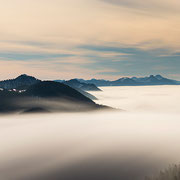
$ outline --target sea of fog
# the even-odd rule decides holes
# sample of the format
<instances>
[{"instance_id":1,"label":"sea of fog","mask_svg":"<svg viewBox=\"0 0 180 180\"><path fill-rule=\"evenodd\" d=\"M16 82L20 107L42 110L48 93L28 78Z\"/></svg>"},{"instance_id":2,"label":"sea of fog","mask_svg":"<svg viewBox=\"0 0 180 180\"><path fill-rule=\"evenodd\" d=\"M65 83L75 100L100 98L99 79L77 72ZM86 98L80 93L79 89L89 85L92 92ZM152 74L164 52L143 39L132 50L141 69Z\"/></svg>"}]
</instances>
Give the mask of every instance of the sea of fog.
<instances>
[{"instance_id":1,"label":"sea of fog","mask_svg":"<svg viewBox=\"0 0 180 180\"><path fill-rule=\"evenodd\" d=\"M143 180L146 175L154 174L171 164L180 162L180 86L145 86L143 87L104 87L102 92L91 92L98 98L97 103L111 106L118 109L122 109L123 111L94 112L90 113L48 114L18 115L0 116L0 180Z\"/></svg>"}]
</instances>

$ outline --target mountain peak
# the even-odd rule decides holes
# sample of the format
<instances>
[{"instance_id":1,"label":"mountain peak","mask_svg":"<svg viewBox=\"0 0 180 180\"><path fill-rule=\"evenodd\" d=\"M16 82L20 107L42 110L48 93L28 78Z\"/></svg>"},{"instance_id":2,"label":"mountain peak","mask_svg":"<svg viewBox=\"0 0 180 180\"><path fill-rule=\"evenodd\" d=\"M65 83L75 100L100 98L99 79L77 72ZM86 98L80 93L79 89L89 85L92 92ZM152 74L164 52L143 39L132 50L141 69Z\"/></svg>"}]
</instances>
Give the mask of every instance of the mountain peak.
<instances>
[{"instance_id":1,"label":"mountain peak","mask_svg":"<svg viewBox=\"0 0 180 180\"><path fill-rule=\"evenodd\" d=\"M36 83L41 81L35 78L36 77L25 75L27 74L23 74L14 79L4 80L5 81L0 81L0 87L6 89L14 89L22 87L20 88L26 88L31 85L35 84Z\"/></svg>"},{"instance_id":2,"label":"mountain peak","mask_svg":"<svg viewBox=\"0 0 180 180\"><path fill-rule=\"evenodd\" d=\"M26 78L37 79L32 76L30 76L26 74L21 74L23 75L19 75L16 79L28 79Z\"/></svg>"},{"instance_id":3,"label":"mountain peak","mask_svg":"<svg viewBox=\"0 0 180 180\"><path fill-rule=\"evenodd\" d=\"M28 76L30 75L24 74L19 75L22 76Z\"/></svg>"}]
</instances>

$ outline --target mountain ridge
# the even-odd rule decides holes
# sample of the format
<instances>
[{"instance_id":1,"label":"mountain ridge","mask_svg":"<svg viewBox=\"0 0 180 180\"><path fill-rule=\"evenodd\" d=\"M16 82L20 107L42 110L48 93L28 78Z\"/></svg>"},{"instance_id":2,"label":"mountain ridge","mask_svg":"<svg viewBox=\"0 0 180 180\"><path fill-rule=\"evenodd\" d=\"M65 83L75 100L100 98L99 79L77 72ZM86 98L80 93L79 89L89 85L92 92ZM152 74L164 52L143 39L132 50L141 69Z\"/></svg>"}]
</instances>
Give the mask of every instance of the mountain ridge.
<instances>
[{"instance_id":1,"label":"mountain ridge","mask_svg":"<svg viewBox=\"0 0 180 180\"><path fill-rule=\"evenodd\" d=\"M92 83L96 85L97 87L106 86L137 86L154 85L180 85L180 81L178 81L166 78L160 75L149 75L151 76L143 77L123 77L119 79L113 81L101 79L90 79L92 80L76 79L79 80L81 82L88 83Z\"/></svg>"},{"instance_id":2,"label":"mountain ridge","mask_svg":"<svg viewBox=\"0 0 180 180\"><path fill-rule=\"evenodd\" d=\"M37 83L32 85L31 85L24 91L13 89L14 90L0 89L0 113L11 113L16 112L27 113L31 113L36 112L34 113L51 112L82 112L99 110L104 109L112 109L109 107L105 106L96 104L95 102L78 91L62 83L51 81L41 81Z\"/></svg>"},{"instance_id":3,"label":"mountain ridge","mask_svg":"<svg viewBox=\"0 0 180 180\"><path fill-rule=\"evenodd\" d=\"M61 80L55 80L55 82L60 82L65 84L71 87L79 89L86 91L100 91L102 90L98 88L95 84L91 83L80 82L78 79L71 79L66 81L64 80L65 81Z\"/></svg>"},{"instance_id":4,"label":"mountain ridge","mask_svg":"<svg viewBox=\"0 0 180 180\"><path fill-rule=\"evenodd\" d=\"M41 80L35 78L35 77L24 74L21 75L13 79L11 79L0 81L0 88L7 89L13 89L20 88L22 85L23 87L32 85L41 81Z\"/></svg>"},{"instance_id":5,"label":"mountain ridge","mask_svg":"<svg viewBox=\"0 0 180 180\"><path fill-rule=\"evenodd\" d=\"M0 88L10 90L14 90L23 91L29 88L29 86L33 85L37 83L42 82L42 80L40 80L32 76L30 76L26 74L23 74L13 79L11 79L0 81ZM87 97L93 100L97 100L97 98L88 92L85 91L100 91L100 89L98 88L93 84L80 83L80 82L76 80L71 80L69 81L54 81L57 82L62 83L67 85L75 89L82 94ZM75 81L75 84L74 82Z\"/></svg>"}]
</instances>

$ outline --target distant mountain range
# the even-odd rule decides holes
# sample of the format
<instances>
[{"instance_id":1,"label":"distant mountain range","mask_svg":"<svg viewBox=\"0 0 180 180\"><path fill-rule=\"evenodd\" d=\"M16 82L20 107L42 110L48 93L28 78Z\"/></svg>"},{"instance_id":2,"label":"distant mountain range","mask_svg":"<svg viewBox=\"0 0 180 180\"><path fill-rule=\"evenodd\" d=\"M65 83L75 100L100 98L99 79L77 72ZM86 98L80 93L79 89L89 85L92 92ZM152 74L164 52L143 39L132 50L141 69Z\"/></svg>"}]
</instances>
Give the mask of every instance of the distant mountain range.
<instances>
[{"instance_id":1,"label":"distant mountain range","mask_svg":"<svg viewBox=\"0 0 180 180\"><path fill-rule=\"evenodd\" d=\"M134 86L153 85L180 85L180 81L178 81L166 78L160 75L151 75L147 77L124 77L114 81L112 81L101 79L93 79L89 80L79 79L72 79L67 81L63 80L55 80L55 82L63 83L64 84L69 86L75 89L81 93L85 95L95 99L95 97L87 92L88 91L101 91L101 89L97 87L106 86ZM5 81L0 81L0 88L11 90L14 89L20 90L24 90L28 88L30 86L39 82L41 82L41 80L37 79L37 78L23 74L14 79L4 80Z\"/></svg>"},{"instance_id":2,"label":"distant mountain range","mask_svg":"<svg viewBox=\"0 0 180 180\"><path fill-rule=\"evenodd\" d=\"M180 85L180 81L172 80L173 79L164 78L163 76L159 75L151 75L147 77L140 77L142 78L134 77L130 78L128 77L124 77L114 81L112 81L101 79L90 79L92 80L76 79L80 82L89 84L87 83L93 84L99 87L104 86L137 86L154 85Z\"/></svg>"}]
</instances>

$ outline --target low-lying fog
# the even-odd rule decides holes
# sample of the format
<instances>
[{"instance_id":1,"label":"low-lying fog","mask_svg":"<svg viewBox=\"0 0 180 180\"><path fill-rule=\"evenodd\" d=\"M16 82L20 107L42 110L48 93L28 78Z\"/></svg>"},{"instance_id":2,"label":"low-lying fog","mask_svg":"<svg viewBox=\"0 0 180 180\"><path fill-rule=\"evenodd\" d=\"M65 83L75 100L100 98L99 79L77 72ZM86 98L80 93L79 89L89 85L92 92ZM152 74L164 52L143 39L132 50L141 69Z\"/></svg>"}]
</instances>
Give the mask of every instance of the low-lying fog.
<instances>
[{"instance_id":1,"label":"low-lying fog","mask_svg":"<svg viewBox=\"0 0 180 180\"><path fill-rule=\"evenodd\" d=\"M148 86L144 87L104 87L102 92L92 92L98 98L97 103L103 104L122 109L125 111L104 112L73 114L48 114L0 116L0 180L98 180L141 180L146 176L157 172L171 163L180 163L180 86Z\"/></svg>"}]
</instances>

